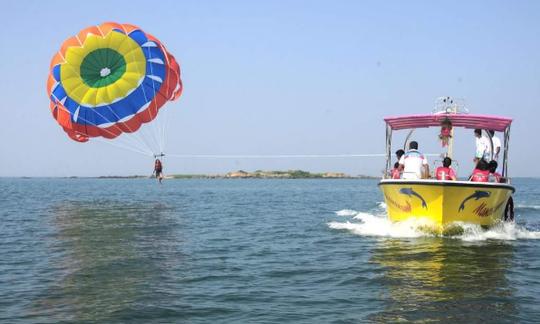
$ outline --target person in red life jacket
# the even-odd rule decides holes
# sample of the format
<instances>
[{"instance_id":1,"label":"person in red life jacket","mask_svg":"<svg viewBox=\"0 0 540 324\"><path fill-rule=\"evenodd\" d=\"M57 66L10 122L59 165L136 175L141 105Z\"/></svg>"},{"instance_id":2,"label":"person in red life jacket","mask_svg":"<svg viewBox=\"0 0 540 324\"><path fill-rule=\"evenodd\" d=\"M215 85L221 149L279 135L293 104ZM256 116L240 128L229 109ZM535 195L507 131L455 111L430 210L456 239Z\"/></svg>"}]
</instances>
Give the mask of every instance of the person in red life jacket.
<instances>
[{"instance_id":1,"label":"person in red life jacket","mask_svg":"<svg viewBox=\"0 0 540 324\"><path fill-rule=\"evenodd\" d=\"M159 181L159 183L162 183L163 176L162 167L163 169L161 161L158 159L155 160L154 172L156 177Z\"/></svg>"},{"instance_id":2,"label":"person in red life jacket","mask_svg":"<svg viewBox=\"0 0 540 324\"><path fill-rule=\"evenodd\" d=\"M497 182L497 183L501 182L502 175L501 174L497 172L498 163L494 160L493 160L489 162L488 168L490 173L489 176L489 181L492 182Z\"/></svg>"},{"instance_id":3,"label":"person in red life jacket","mask_svg":"<svg viewBox=\"0 0 540 324\"><path fill-rule=\"evenodd\" d=\"M451 158L447 157L445 157L443 161L443 166L437 168L435 172L437 180L457 180L456 174L454 170L450 167L452 162Z\"/></svg>"},{"instance_id":4,"label":"person in red life jacket","mask_svg":"<svg viewBox=\"0 0 540 324\"><path fill-rule=\"evenodd\" d=\"M485 159L480 159L477 164L475 169L474 169L472 174L469 180L473 182L488 182L489 178L489 170L488 168L489 166Z\"/></svg>"},{"instance_id":5,"label":"person in red life jacket","mask_svg":"<svg viewBox=\"0 0 540 324\"><path fill-rule=\"evenodd\" d=\"M399 162L397 162L394 164L394 168L391 171L391 178L394 179L400 179L401 177L401 173L399 169Z\"/></svg>"}]
</instances>

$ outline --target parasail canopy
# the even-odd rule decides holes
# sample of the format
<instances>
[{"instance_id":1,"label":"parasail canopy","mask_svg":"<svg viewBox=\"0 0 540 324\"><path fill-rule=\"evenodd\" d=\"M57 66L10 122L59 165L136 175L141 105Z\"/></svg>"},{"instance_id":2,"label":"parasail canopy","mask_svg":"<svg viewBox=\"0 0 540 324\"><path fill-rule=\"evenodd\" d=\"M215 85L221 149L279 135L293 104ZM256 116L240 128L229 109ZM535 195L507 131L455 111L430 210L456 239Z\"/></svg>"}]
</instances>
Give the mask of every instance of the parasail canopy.
<instances>
[{"instance_id":1,"label":"parasail canopy","mask_svg":"<svg viewBox=\"0 0 540 324\"><path fill-rule=\"evenodd\" d=\"M182 83L180 77L180 68L174 57L168 52L159 40L134 25L109 22L86 28L64 42L51 61L47 87L52 115L70 138L79 142L86 142L92 137L114 138L124 133L135 133L144 123L148 123L155 119L160 109L169 101L178 99L182 92Z\"/></svg>"}]
</instances>

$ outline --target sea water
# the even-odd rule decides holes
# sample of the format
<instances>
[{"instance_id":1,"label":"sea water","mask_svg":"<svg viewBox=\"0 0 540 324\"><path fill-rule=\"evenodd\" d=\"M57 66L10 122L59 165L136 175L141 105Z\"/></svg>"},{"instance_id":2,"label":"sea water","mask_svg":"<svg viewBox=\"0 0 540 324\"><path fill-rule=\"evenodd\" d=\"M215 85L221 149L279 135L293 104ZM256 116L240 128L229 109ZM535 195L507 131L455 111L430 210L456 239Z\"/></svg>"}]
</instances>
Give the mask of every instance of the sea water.
<instances>
[{"instance_id":1,"label":"sea water","mask_svg":"<svg viewBox=\"0 0 540 324\"><path fill-rule=\"evenodd\" d=\"M194 323L338 323L416 321L489 322L540 322L540 179L515 179L516 223L500 225L488 231L466 224L462 235L440 238L420 231L421 224L410 222L391 224L386 218L383 200L375 180L170 180L161 185L151 179L0 179L0 321L8 323L26 322L118 322L141 323L163 322Z\"/></svg>"}]
</instances>

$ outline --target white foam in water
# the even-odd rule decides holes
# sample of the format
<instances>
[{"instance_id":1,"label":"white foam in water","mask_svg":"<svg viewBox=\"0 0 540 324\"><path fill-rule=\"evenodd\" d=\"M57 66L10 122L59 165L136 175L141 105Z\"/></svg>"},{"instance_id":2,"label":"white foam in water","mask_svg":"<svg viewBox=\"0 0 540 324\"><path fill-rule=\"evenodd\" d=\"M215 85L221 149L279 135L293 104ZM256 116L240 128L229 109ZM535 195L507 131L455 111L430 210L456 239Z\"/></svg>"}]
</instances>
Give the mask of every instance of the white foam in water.
<instances>
[{"instance_id":1,"label":"white foam in water","mask_svg":"<svg viewBox=\"0 0 540 324\"><path fill-rule=\"evenodd\" d=\"M528 230L522 226L512 223L501 223L494 226L487 230L481 228L480 226L471 224L460 224L464 230L464 233L458 237L465 241L482 241L490 239L495 240L506 240L529 239L540 239L540 232Z\"/></svg>"},{"instance_id":2,"label":"white foam in water","mask_svg":"<svg viewBox=\"0 0 540 324\"><path fill-rule=\"evenodd\" d=\"M347 221L348 222L332 222L328 223L329 228L347 230L355 234L363 236L376 236L399 237L418 237L426 235L418 229L420 223L416 224L415 220L405 222L393 223L384 216L379 216L367 213L357 212L355 217L353 219L361 221L359 223Z\"/></svg>"},{"instance_id":3,"label":"white foam in water","mask_svg":"<svg viewBox=\"0 0 540 324\"><path fill-rule=\"evenodd\" d=\"M354 216L359 212L357 212L353 210L348 209L344 209L339 211L338 212L337 210L336 215L341 216Z\"/></svg>"},{"instance_id":4,"label":"white foam in water","mask_svg":"<svg viewBox=\"0 0 540 324\"><path fill-rule=\"evenodd\" d=\"M333 229L350 231L351 233L362 236L375 236L384 237L407 238L434 236L433 232L428 230L431 224L427 219L418 218L400 222L392 222L387 218L385 214L378 215L350 210L346 210L348 216L354 216L352 219L359 222L353 222L349 221L343 222L333 221L328 223L328 226ZM457 223L463 230L462 234L450 237L467 241L504 240L533 239L540 239L540 232L529 230L522 226L514 223L502 223L486 230L477 225L462 223ZM335 213L339 215L345 214L344 210Z\"/></svg>"},{"instance_id":5,"label":"white foam in water","mask_svg":"<svg viewBox=\"0 0 540 324\"><path fill-rule=\"evenodd\" d=\"M386 210L387 206L388 205L384 202L379 202L378 205L379 208L385 210Z\"/></svg>"}]
</instances>

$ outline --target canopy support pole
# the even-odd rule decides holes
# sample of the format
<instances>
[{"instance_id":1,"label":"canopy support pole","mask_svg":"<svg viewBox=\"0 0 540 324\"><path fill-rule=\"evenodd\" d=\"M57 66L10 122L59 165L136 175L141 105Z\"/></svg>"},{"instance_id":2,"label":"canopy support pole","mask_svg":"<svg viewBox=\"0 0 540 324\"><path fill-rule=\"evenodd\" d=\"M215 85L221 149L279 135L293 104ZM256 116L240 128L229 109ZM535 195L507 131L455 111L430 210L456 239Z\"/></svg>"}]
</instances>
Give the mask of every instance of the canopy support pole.
<instances>
[{"instance_id":1,"label":"canopy support pole","mask_svg":"<svg viewBox=\"0 0 540 324\"><path fill-rule=\"evenodd\" d=\"M504 178L508 178L508 154L510 135L510 124L506 129L504 133L504 146L503 165L502 175Z\"/></svg>"},{"instance_id":2,"label":"canopy support pole","mask_svg":"<svg viewBox=\"0 0 540 324\"><path fill-rule=\"evenodd\" d=\"M493 136L491 134L490 130L483 130L487 135L488 140L489 138L490 150L490 157L488 163L494 159L494 153Z\"/></svg>"},{"instance_id":3,"label":"canopy support pole","mask_svg":"<svg viewBox=\"0 0 540 324\"><path fill-rule=\"evenodd\" d=\"M391 146L392 134L392 130L391 126L387 124L386 127L386 168L384 174L384 178L388 177L388 173L391 169Z\"/></svg>"},{"instance_id":4,"label":"canopy support pole","mask_svg":"<svg viewBox=\"0 0 540 324\"><path fill-rule=\"evenodd\" d=\"M416 129L411 129L407 135L403 145L403 150L406 151L407 151L409 142L410 142L410 139L415 130Z\"/></svg>"}]
</instances>

